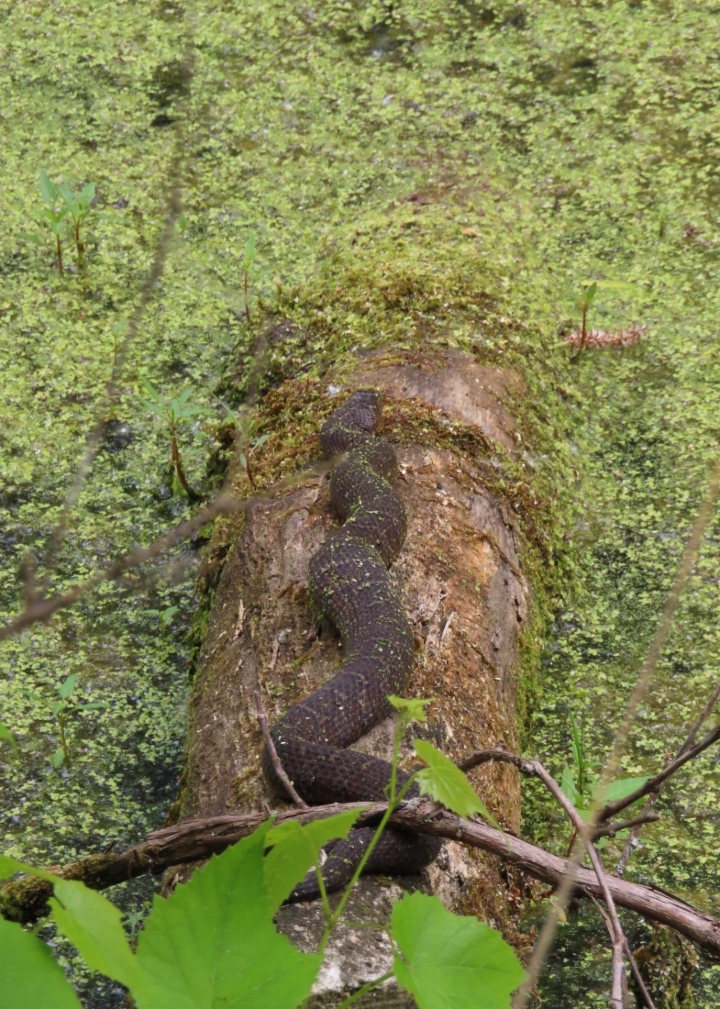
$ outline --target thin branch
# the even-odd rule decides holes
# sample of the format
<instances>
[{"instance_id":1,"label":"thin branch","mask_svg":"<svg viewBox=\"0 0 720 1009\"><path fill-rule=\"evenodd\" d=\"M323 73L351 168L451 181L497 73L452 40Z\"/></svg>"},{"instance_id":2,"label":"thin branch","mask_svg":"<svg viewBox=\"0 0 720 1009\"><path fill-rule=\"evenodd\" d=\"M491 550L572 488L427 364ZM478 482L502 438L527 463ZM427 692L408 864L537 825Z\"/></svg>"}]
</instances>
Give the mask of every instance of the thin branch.
<instances>
[{"instance_id":1,"label":"thin branch","mask_svg":"<svg viewBox=\"0 0 720 1009\"><path fill-rule=\"evenodd\" d=\"M623 798L607 804L598 812L598 821L602 822L616 815L639 799L656 792L664 783L686 763L693 759L720 739L720 724L709 732L696 744L688 749L682 749L676 757L668 763L664 769L631 794Z\"/></svg>"},{"instance_id":2,"label":"thin branch","mask_svg":"<svg viewBox=\"0 0 720 1009\"><path fill-rule=\"evenodd\" d=\"M99 449L112 404L118 397L122 373L130 350L138 334L141 320L155 293L156 285L162 274L172 245L176 222L182 210L181 197L181 167L185 154L185 137L183 120L179 118L174 127L174 147L168 177L171 181L167 198L168 210L150 268L140 290L140 296L128 322L127 330L116 352L111 375L106 385L104 394L96 413L96 420L88 436L83 454L64 502L60 517L54 529L43 565L47 572L53 568L66 531L70 515L76 504ZM181 64L184 81L189 84L194 73L194 53L192 41L188 38Z\"/></svg>"},{"instance_id":3,"label":"thin branch","mask_svg":"<svg viewBox=\"0 0 720 1009\"><path fill-rule=\"evenodd\" d=\"M102 889L144 874L158 875L171 866L207 859L252 833L268 817L263 813L230 814L185 822L153 832L144 841L124 852L93 855L63 868L49 867L63 878L81 880L94 889ZM415 799L407 802L392 813L391 824L414 832L440 837L486 851L540 880L555 885L565 880L569 869L576 874L577 885L582 891L603 897L595 873L510 834L483 823L464 819L427 800ZM720 955L720 921L659 889L608 876L607 885L616 903L651 920L670 927L715 956ZM9 919L26 923L34 922L45 913L51 887L45 880L27 877L0 888L0 914ZM388 803L327 805L305 809L288 808L275 812L275 822L293 819L306 823L352 809L362 810L357 821L358 825L370 825L385 813Z\"/></svg>"},{"instance_id":4,"label":"thin branch","mask_svg":"<svg viewBox=\"0 0 720 1009\"><path fill-rule=\"evenodd\" d=\"M655 1009L654 1003L645 983L629 944L626 939L626 954L637 985L646 1003L647 1009Z\"/></svg>"},{"instance_id":5,"label":"thin branch","mask_svg":"<svg viewBox=\"0 0 720 1009\"><path fill-rule=\"evenodd\" d=\"M659 821L660 817L657 813L647 812L649 813L642 813L638 816L630 820L607 824L600 826L596 826L593 832L593 838L604 837L613 837L623 830L633 829L646 823Z\"/></svg>"},{"instance_id":6,"label":"thin branch","mask_svg":"<svg viewBox=\"0 0 720 1009\"><path fill-rule=\"evenodd\" d=\"M698 732L711 712L720 696L720 679L715 688L676 754L677 759L692 747ZM639 822L633 825L615 869L615 875L623 874L632 855L635 842L639 834L641 824ZM654 792L650 794L641 811L641 815L649 815L663 791L664 783L661 783Z\"/></svg>"},{"instance_id":7,"label":"thin branch","mask_svg":"<svg viewBox=\"0 0 720 1009\"><path fill-rule=\"evenodd\" d=\"M268 720L265 712L259 687L256 687L254 692L258 722L276 775L295 805L300 808L307 809L308 805L298 794L283 767L278 755L268 727Z\"/></svg>"},{"instance_id":8,"label":"thin branch","mask_svg":"<svg viewBox=\"0 0 720 1009\"><path fill-rule=\"evenodd\" d=\"M629 944L626 939L625 948L625 953L636 981L640 990L646 1005L647 1009L655 1009L654 1003L645 985ZM607 929L612 939L613 938L612 921L600 902L591 894L587 894L604 920Z\"/></svg>"},{"instance_id":9,"label":"thin branch","mask_svg":"<svg viewBox=\"0 0 720 1009\"><path fill-rule=\"evenodd\" d=\"M59 610L71 606L82 596L104 582L117 580L130 570L156 557L181 540L191 535L219 514L228 514L238 509L240 503L228 493L221 494L209 505L202 509L191 519L181 523L146 548L138 548L99 571L83 582L78 583L66 592L47 598L36 598L18 615L0 628L0 641L36 622L46 620Z\"/></svg>"},{"instance_id":10,"label":"thin branch","mask_svg":"<svg viewBox=\"0 0 720 1009\"><path fill-rule=\"evenodd\" d=\"M605 785L616 777L639 708L645 698L671 630L672 622L683 592L688 582L701 544L711 520L720 488L720 458L715 464L705 496L694 522L667 599L631 696L626 706L622 721L616 733L613 748L602 775L601 784ZM574 886L575 872L571 869L561 883L556 894L553 910L544 923L527 967L527 979L513 998L513 1009L525 1009L551 947L561 916L566 908ZM591 808L590 825L594 826L597 819L597 809ZM580 855L579 850L568 866L577 866Z\"/></svg>"},{"instance_id":11,"label":"thin branch","mask_svg":"<svg viewBox=\"0 0 720 1009\"><path fill-rule=\"evenodd\" d=\"M611 924L612 951L612 988L611 1003L615 1009L624 1009L624 951L626 940L607 881L605 870L598 852L592 842L592 828L584 820L556 782L539 761L522 761L526 773L532 773L539 778L564 810L569 820L581 838L590 860L598 882Z\"/></svg>"}]
</instances>

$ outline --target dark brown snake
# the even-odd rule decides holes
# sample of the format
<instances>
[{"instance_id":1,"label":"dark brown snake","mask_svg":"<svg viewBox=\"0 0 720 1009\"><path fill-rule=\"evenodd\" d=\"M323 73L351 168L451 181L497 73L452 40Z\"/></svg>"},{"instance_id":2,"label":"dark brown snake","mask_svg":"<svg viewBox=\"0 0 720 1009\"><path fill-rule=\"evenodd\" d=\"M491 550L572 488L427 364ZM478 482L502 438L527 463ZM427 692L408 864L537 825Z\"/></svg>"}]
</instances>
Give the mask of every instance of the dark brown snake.
<instances>
[{"instance_id":1,"label":"dark brown snake","mask_svg":"<svg viewBox=\"0 0 720 1009\"><path fill-rule=\"evenodd\" d=\"M329 537L309 562L309 590L314 605L339 630L345 655L338 674L308 697L289 709L272 728L271 735L279 760L299 795L311 805L335 802L383 801L390 778L390 763L346 748L392 712L388 694L402 694L414 660L413 630L391 583L386 569L400 553L408 527L403 502L391 484L398 466L394 447L374 434L382 409L378 392L360 389L331 414L320 431L320 444L329 458L348 453L332 472L330 487L332 506L345 523ZM373 873L414 873L436 859L441 843L438 839L387 829L374 850L364 872ZM321 872L330 892L347 884L374 832L371 827L352 830L347 840L337 842L331 849ZM291 900L311 899L319 894L314 871L293 892ZM282 795L283 791L266 748L262 766L268 782ZM399 771L400 785L408 776Z\"/></svg>"}]
</instances>

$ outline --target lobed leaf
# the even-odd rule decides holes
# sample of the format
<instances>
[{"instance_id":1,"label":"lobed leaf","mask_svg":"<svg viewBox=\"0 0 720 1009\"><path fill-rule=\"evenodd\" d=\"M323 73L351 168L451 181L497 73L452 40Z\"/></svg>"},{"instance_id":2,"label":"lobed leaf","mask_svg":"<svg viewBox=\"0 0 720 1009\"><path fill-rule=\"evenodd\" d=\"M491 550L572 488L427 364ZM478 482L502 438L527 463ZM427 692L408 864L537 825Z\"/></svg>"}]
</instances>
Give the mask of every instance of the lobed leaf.
<instances>
[{"instance_id":1,"label":"lobed leaf","mask_svg":"<svg viewBox=\"0 0 720 1009\"><path fill-rule=\"evenodd\" d=\"M99 893L74 880L57 880L54 884L54 895L49 901L52 915L59 929L77 949L90 969L98 971L130 988L137 999L143 989L143 978L135 957L128 944L121 921L122 915L119 909Z\"/></svg>"},{"instance_id":2,"label":"lobed leaf","mask_svg":"<svg viewBox=\"0 0 720 1009\"><path fill-rule=\"evenodd\" d=\"M427 741L415 739L413 743L416 752L420 758L428 764L428 768L418 772L416 780L422 792L430 796L461 816L466 817L479 812L498 829L502 829L496 819L491 815L463 772L444 754Z\"/></svg>"},{"instance_id":3,"label":"lobed leaf","mask_svg":"<svg viewBox=\"0 0 720 1009\"><path fill-rule=\"evenodd\" d=\"M346 838L362 809L344 812L303 825L294 820L289 820L270 829L267 838L268 844L274 846L264 859L263 870L273 912L279 907L318 859L320 850L328 841L337 838Z\"/></svg>"},{"instance_id":4,"label":"lobed leaf","mask_svg":"<svg viewBox=\"0 0 720 1009\"><path fill-rule=\"evenodd\" d=\"M31 1009L43 1007L50 1009L83 1009L58 963L53 959L50 949L40 940L17 924L0 918L0 988L2 1009Z\"/></svg>"},{"instance_id":5,"label":"lobed leaf","mask_svg":"<svg viewBox=\"0 0 720 1009\"><path fill-rule=\"evenodd\" d=\"M415 892L394 905L391 920L391 935L401 955L394 957L393 969L399 984L413 995L420 1009L508 1009L511 993L524 981L525 973L513 951L499 933L473 917L454 915L446 909L438 898Z\"/></svg>"},{"instance_id":6,"label":"lobed leaf","mask_svg":"<svg viewBox=\"0 0 720 1009\"><path fill-rule=\"evenodd\" d=\"M170 899L154 898L153 911L139 937L137 960L144 976L144 990L137 999L138 1009L288 1009L295 1009L309 993L323 956L302 953L277 931L272 920L273 909L264 880L263 857L269 826L268 822L195 873L189 883L179 886Z\"/></svg>"},{"instance_id":7,"label":"lobed leaf","mask_svg":"<svg viewBox=\"0 0 720 1009\"><path fill-rule=\"evenodd\" d=\"M402 698L396 695L389 695L388 699L390 703L399 713L404 722L408 724L412 721L427 722L427 716L426 709L433 699L408 699Z\"/></svg>"}]
</instances>

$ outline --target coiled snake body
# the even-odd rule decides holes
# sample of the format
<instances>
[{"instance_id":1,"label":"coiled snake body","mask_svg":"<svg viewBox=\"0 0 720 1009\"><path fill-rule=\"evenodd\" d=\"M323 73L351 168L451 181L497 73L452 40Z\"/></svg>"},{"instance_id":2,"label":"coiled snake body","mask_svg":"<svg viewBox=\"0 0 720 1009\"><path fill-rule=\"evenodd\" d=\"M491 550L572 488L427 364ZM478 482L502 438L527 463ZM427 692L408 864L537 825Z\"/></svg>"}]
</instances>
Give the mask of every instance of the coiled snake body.
<instances>
[{"instance_id":1,"label":"coiled snake body","mask_svg":"<svg viewBox=\"0 0 720 1009\"><path fill-rule=\"evenodd\" d=\"M289 709L270 731L280 762L299 795L310 804L361 801L382 801L391 775L388 762L346 748L391 712L388 694L401 694L414 661L413 631L386 571L400 551L406 535L406 516L403 502L390 483L398 464L392 445L374 434L381 414L380 395L371 389L356 392L328 418L320 432L321 447L328 457L348 453L331 475L331 503L345 524L328 538L309 563L309 588L314 605L338 628L344 648L344 660L336 676L308 697ZM441 844L437 839L388 829L374 850L365 871L379 873L409 873L418 871L436 858ZM333 847L321 871L329 891L343 886L350 878L374 830L360 827ZM295 890L291 899L308 899L319 893L313 872ZM283 792L266 749L262 766L267 779L279 792ZM400 783L408 777L399 771Z\"/></svg>"}]
</instances>

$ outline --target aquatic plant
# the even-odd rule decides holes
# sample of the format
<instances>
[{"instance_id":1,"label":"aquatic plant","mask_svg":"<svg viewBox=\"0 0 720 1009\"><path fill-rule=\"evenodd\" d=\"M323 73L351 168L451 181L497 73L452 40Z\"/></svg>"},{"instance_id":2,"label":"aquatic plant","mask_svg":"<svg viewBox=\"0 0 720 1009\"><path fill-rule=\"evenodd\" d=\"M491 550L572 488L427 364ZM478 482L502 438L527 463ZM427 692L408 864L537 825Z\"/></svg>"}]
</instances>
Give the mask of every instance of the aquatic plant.
<instances>
[{"instance_id":1,"label":"aquatic plant","mask_svg":"<svg viewBox=\"0 0 720 1009\"><path fill-rule=\"evenodd\" d=\"M49 709L53 717L57 722L60 744L51 755L50 760L54 769L58 770L63 765L70 766L71 762L70 749L66 733L68 708L78 684L79 674L70 674L60 683L56 685L57 699L49 700L26 688L22 690L25 695ZM73 704L75 710L97 710L105 706L102 702L83 702Z\"/></svg>"},{"instance_id":2,"label":"aquatic plant","mask_svg":"<svg viewBox=\"0 0 720 1009\"><path fill-rule=\"evenodd\" d=\"M171 460L174 473L178 484L190 501L198 501L202 497L190 485L187 479L182 461L178 440L178 433L181 425L204 412L202 407L188 405L192 390L188 389L166 403L150 382L143 378L143 385L148 395L148 399L139 397L141 402L159 419L166 425L171 444Z\"/></svg>"},{"instance_id":3,"label":"aquatic plant","mask_svg":"<svg viewBox=\"0 0 720 1009\"><path fill-rule=\"evenodd\" d=\"M39 190L46 208L38 212L39 218L44 221L55 238L55 246L57 267L60 276L64 276L63 249L62 242L67 229L67 223L66 219L69 209L67 202L63 197L58 186L50 180L44 169L40 174Z\"/></svg>"}]
</instances>

